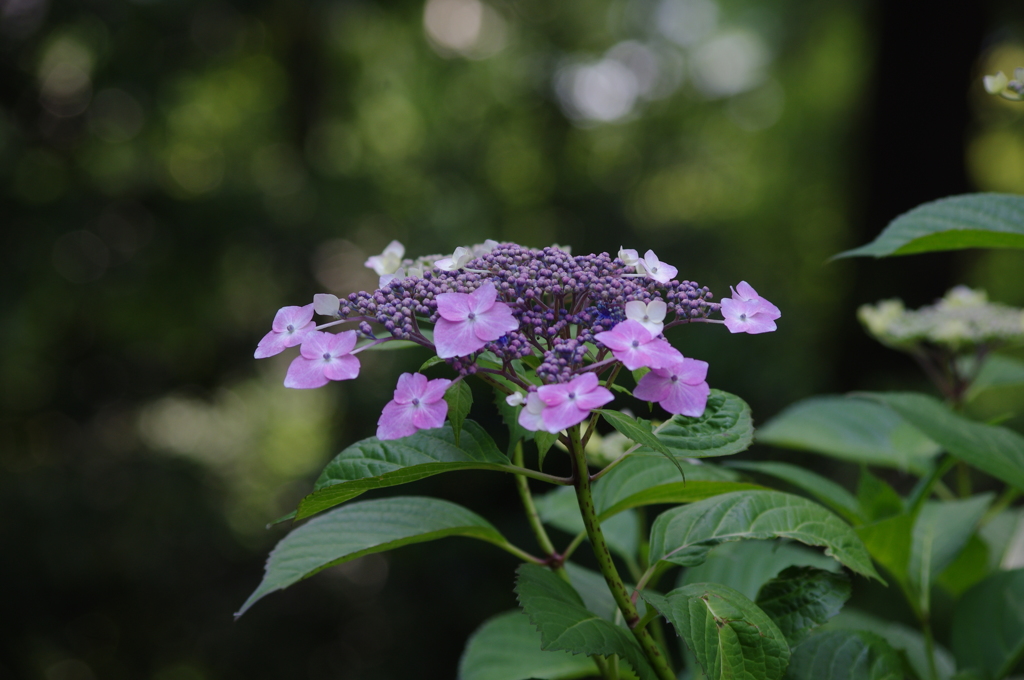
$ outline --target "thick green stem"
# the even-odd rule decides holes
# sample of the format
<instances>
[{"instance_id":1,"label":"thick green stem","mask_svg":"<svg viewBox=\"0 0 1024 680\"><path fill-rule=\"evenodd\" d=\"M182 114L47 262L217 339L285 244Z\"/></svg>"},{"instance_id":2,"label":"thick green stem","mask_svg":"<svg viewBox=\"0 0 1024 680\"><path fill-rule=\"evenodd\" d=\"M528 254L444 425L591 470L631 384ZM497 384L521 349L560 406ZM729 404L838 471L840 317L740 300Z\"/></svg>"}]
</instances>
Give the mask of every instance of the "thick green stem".
<instances>
[{"instance_id":1,"label":"thick green stem","mask_svg":"<svg viewBox=\"0 0 1024 680\"><path fill-rule=\"evenodd\" d=\"M641 618L617 570L600 527L593 501L590 478L580 435L580 428L577 424L568 431L570 440L570 453L573 461L575 486L579 506L587 533L601 572L624 619L658 677L664 680L675 680L676 676L670 668L668 660L647 629L636 627Z\"/></svg>"}]
</instances>

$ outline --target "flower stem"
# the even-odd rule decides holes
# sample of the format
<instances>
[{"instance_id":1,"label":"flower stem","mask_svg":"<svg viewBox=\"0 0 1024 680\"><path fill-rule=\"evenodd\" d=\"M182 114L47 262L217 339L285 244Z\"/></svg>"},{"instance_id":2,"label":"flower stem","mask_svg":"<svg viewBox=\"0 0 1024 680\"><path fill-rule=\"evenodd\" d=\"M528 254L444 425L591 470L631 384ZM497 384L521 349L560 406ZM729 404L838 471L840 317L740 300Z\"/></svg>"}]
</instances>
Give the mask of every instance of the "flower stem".
<instances>
[{"instance_id":1,"label":"flower stem","mask_svg":"<svg viewBox=\"0 0 1024 680\"><path fill-rule=\"evenodd\" d=\"M561 565L562 559L557 553L553 544L544 527L533 499L525 476L516 474L515 479L517 490L527 515L527 519L540 547L552 562L555 570L566 576L565 572ZM520 467L524 467L524 457L521 439L515 446L513 457L513 462Z\"/></svg>"},{"instance_id":2,"label":"flower stem","mask_svg":"<svg viewBox=\"0 0 1024 680\"><path fill-rule=\"evenodd\" d=\"M676 676L669 666L668 660L646 628L636 628L641 618L617 570L600 527L594 505L589 474L580 435L580 428L577 424L568 430L570 442L570 453L573 461L575 485L578 503L589 539L601 572L623 617L658 677L664 680L675 680Z\"/></svg>"}]
</instances>

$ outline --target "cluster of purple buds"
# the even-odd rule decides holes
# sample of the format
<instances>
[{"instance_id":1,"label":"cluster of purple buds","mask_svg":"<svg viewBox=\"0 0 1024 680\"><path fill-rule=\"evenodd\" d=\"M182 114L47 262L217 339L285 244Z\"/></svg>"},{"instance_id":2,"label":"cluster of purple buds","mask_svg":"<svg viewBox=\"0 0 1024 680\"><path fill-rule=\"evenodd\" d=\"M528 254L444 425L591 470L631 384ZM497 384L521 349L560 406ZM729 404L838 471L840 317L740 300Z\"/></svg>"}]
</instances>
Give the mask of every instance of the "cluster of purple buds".
<instances>
[{"instance_id":1,"label":"cluster of purple buds","mask_svg":"<svg viewBox=\"0 0 1024 680\"><path fill-rule=\"evenodd\" d=\"M356 378L360 369L357 353L392 340L407 340L430 349L456 372L455 382L477 373L508 394L507 403L520 407L519 424L530 430L557 433L589 418L591 411L613 400L609 387L621 369L650 369L640 379L633 395L659 404L670 413L697 416L703 413L710 389L706 380L708 363L683 356L662 336L665 328L696 322L724 324L733 334L773 332L781 312L744 281L733 290L733 296L715 304L707 287L676 279L677 269L663 262L650 250L641 258L635 250L621 249L615 258L606 253L575 256L558 245L535 251L515 244L491 242L457 250L448 258L438 255L405 261L403 245L393 241L381 255L369 258L366 264L381 276L379 289L354 293L342 300L331 294L316 295L313 304L279 309L271 330L257 345L256 359L275 355L289 347L300 346L300 353L289 368L284 385L295 388L317 388L330 381ZM393 400L385 407L378 424L379 439L394 439L443 424L448 411L443 395L453 381L406 373L401 376ZM357 329L331 334L322 330L343 323L355 323ZM334 319L318 327L312 320L314 312Z\"/></svg>"}]
</instances>

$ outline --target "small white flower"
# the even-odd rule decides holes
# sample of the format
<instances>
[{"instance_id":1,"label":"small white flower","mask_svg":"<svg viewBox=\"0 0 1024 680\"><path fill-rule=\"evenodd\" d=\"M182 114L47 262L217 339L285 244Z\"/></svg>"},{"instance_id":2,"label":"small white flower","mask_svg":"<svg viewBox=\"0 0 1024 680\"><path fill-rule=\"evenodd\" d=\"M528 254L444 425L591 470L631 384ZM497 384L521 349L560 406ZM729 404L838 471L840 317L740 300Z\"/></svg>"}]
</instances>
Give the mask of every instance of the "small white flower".
<instances>
[{"instance_id":1,"label":"small white flower","mask_svg":"<svg viewBox=\"0 0 1024 680\"><path fill-rule=\"evenodd\" d=\"M514 392L506 397L506 403L509 405L514 407L522 405L526 400L526 395L520 392Z\"/></svg>"},{"instance_id":2,"label":"small white flower","mask_svg":"<svg viewBox=\"0 0 1024 680\"><path fill-rule=\"evenodd\" d=\"M985 89L989 94L998 95L1005 91L1009 82L1008 77L1001 71L994 75L986 75L983 80Z\"/></svg>"},{"instance_id":3,"label":"small white flower","mask_svg":"<svg viewBox=\"0 0 1024 680\"><path fill-rule=\"evenodd\" d=\"M316 314L327 316L338 316L340 305L340 301L338 297L332 294L322 294L314 294L314 310Z\"/></svg>"},{"instance_id":4,"label":"small white flower","mask_svg":"<svg viewBox=\"0 0 1024 680\"><path fill-rule=\"evenodd\" d=\"M625 249L620 246L620 250L618 253L618 257L626 267L635 267L639 261L638 251L631 249Z\"/></svg>"},{"instance_id":5,"label":"small white flower","mask_svg":"<svg viewBox=\"0 0 1024 680\"><path fill-rule=\"evenodd\" d=\"M364 266L372 269L380 276L392 274L398 270L405 252L404 246L396 240L389 243L380 256L372 256L367 259Z\"/></svg>"},{"instance_id":6,"label":"small white flower","mask_svg":"<svg viewBox=\"0 0 1024 680\"><path fill-rule=\"evenodd\" d=\"M636 265L637 271L658 282L664 284L669 282L677 275L678 271L676 268L660 261L656 255L652 250L648 250L643 259L638 261Z\"/></svg>"},{"instance_id":7,"label":"small white flower","mask_svg":"<svg viewBox=\"0 0 1024 680\"><path fill-rule=\"evenodd\" d=\"M667 304L661 300L653 300L645 305L644 301L635 300L625 303L626 318L637 321L655 337L662 333L664 326L664 321L667 311Z\"/></svg>"},{"instance_id":8,"label":"small white flower","mask_svg":"<svg viewBox=\"0 0 1024 680\"><path fill-rule=\"evenodd\" d=\"M463 247L457 247L451 257L439 259L434 264L434 266L444 271L456 271L465 267L472 257L472 253L470 249Z\"/></svg>"}]
</instances>

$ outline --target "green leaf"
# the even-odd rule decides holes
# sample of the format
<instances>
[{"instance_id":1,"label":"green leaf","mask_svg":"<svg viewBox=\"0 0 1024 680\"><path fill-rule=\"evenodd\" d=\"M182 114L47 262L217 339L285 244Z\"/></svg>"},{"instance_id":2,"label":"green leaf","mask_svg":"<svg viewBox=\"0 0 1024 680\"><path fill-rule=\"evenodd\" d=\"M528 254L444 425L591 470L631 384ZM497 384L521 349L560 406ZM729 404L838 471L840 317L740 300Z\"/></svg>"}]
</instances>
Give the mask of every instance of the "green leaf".
<instances>
[{"instance_id":1,"label":"green leaf","mask_svg":"<svg viewBox=\"0 0 1024 680\"><path fill-rule=\"evenodd\" d=\"M718 680L728 678L756 678L760 680L776 680L782 678L790 657L790 650L785 638L773 621L750 600L737 591L716 583L698 583L676 589L663 596L648 592L640 593L644 600L667 618L695 655L709 680Z\"/></svg>"},{"instance_id":2,"label":"green leaf","mask_svg":"<svg viewBox=\"0 0 1024 680\"><path fill-rule=\"evenodd\" d=\"M545 523L574 535L585 530L574 488L563 487L536 497L535 503L541 518ZM603 532L610 549L630 560L635 559L640 539L637 527L637 519L634 513L624 513L620 516L611 518L602 523Z\"/></svg>"},{"instance_id":3,"label":"green leaf","mask_svg":"<svg viewBox=\"0 0 1024 680\"><path fill-rule=\"evenodd\" d=\"M991 573L989 568L990 552L988 545L976 532L969 539L955 559L943 570L934 579L937 584L956 598L960 596Z\"/></svg>"},{"instance_id":4,"label":"green leaf","mask_svg":"<svg viewBox=\"0 0 1024 680\"><path fill-rule=\"evenodd\" d=\"M907 574L910 553L913 518L908 514L900 514L874 523L857 527L856 532L872 557L889 572L906 591L908 587Z\"/></svg>"},{"instance_id":5,"label":"green leaf","mask_svg":"<svg viewBox=\"0 0 1024 680\"><path fill-rule=\"evenodd\" d=\"M445 394L444 398L448 405L447 417L453 429L455 438L454 442L456 446L460 446L460 436L463 424L471 409L473 398L472 390L465 380L461 380L450 385Z\"/></svg>"},{"instance_id":6,"label":"green leaf","mask_svg":"<svg viewBox=\"0 0 1024 680\"><path fill-rule=\"evenodd\" d=\"M930 591L935 579L954 559L967 542L992 500L992 494L982 494L967 499L948 501L929 501L923 505L914 523L911 538L911 546L908 564L908 582L918 598L918 607L921 612L930 612Z\"/></svg>"},{"instance_id":7,"label":"green leaf","mask_svg":"<svg viewBox=\"0 0 1024 680\"><path fill-rule=\"evenodd\" d=\"M579 595L571 585L549 570L536 565L522 564L517 571L516 591L520 605L541 634L542 650L564 650L589 655L598 654L605 655L618 654L632 666L641 680L656 680L656 676L639 646L627 630L612 623L585 608Z\"/></svg>"},{"instance_id":8,"label":"green leaf","mask_svg":"<svg viewBox=\"0 0 1024 680\"><path fill-rule=\"evenodd\" d=\"M545 651L541 649L541 636L525 614L517 609L491 618L478 628L468 640L459 664L458 680L567 680L594 676L598 674L597 666L590 658L565 651Z\"/></svg>"},{"instance_id":9,"label":"green leaf","mask_svg":"<svg viewBox=\"0 0 1024 680\"><path fill-rule=\"evenodd\" d=\"M328 464L316 482L315 491L301 500L296 519L305 518L351 499L368 490L404 484L444 472L466 469L484 469L506 471L511 462L497 447L493 440L479 425L472 421L466 421L460 446L456 445L453 430L449 424L437 429L422 430L411 436L395 440L381 441L374 437L362 440L348 447Z\"/></svg>"},{"instance_id":10,"label":"green leaf","mask_svg":"<svg viewBox=\"0 0 1024 680\"><path fill-rule=\"evenodd\" d=\"M685 473L680 463L654 433L649 421L632 417L618 411L601 409L597 409L604 419L623 435L632 441L655 451L663 455L677 467L679 473L685 482Z\"/></svg>"},{"instance_id":11,"label":"green leaf","mask_svg":"<svg viewBox=\"0 0 1024 680\"><path fill-rule=\"evenodd\" d=\"M872 393L862 395L885 404L928 437L936 442L955 457L1019 489L1024 491L1024 436L1006 428L987 425L969 420L952 411L935 398L918 393Z\"/></svg>"},{"instance_id":12,"label":"green leaf","mask_svg":"<svg viewBox=\"0 0 1024 680\"><path fill-rule=\"evenodd\" d=\"M904 676L901 662L895 650L880 636L863 631L834 630L813 635L794 648L786 676L786 680L902 680Z\"/></svg>"},{"instance_id":13,"label":"green leaf","mask_svg":"<svg viewBox=\"0 0 1024 680\"><path fill-rule=\"evenodd\" d=\"M676 585L680 586L702 582L714 582L731 587L753 601L762 586L781 571L790 566L810 566L832 571L839 571L842 567L834 560L819 552L791 542L783 541L760 541L741 541L721 544L713 549L704 563L683 570Z\"/></svg>"},{"instance_id":14,"label":"green leaf","mask_svg":"<svg viewBox=\"0 0 1024 680\"><path fill-rule=\"evenodd\" d=\"M579 595L586 609L614 623L618 612L618 607L603 575L598 572L582 567L573 562L565 562L564 567L569 576L571 584Z\"/></svg>"},{"instance_id":15,"label":"green leaf","mask_svg":"<svg viewBox=\"0 0 1024 680\"><path fill-rule=\"evenodd\" d=\"M658 428L657 437L674 454L689 458L704 458L731 455L746 450L753 442L753 427L750 408L740 397L712 388L704 413L698 418L676 415ZM639 452L646 452L643 447Z\"/></svg>"},{"instance_id":16,"label":"green leaf","mask_svg":"<svg viewBox=\"0 0 1024 680\"><path fill-rule=\"evenodd\" d=\"M756 598L756 604L774 621L791 645L795 645L808 636L810 631L837 615L851 595L852 590L849 578L844 573L835 573L810 567L793 566L786 569L773 579L763 585Z\"/></svg>"},{"instance_id":17,"label":"green leaf","mask_svg":"<svg viewBox=\"0 0 1024 680\"><path fill-rule=\"evenodd\" d=\"M954 610L951 634L952 649L960 670L974 669L982 671L994 680L1007 676L1024 656L1024 568L994 574L972 588L960 598Z\"/></svg>"},{"instance_id":18,"label":"green leaf","mask_svg":"<svg viewBox=\"0 0 1024 680\"><path fill-rule=\"evenodd\" d=\"M518 424L518 416L522 407L510 406L505 400L506 395L498 389L494 389L494 393L495 403L504 423L508 429L509 433L509 448L511 450L515 443L521 440L532 440L534 433L527 430Z\"/></svg>"},{"instance_id":19,"label":"green leaf","mask_svg":"<svg viewBox=\"0 0 1024 680\"><path fill-rule=\"evenodd\" d=\"M426 497L393 497L350 504L318 517L295 529L282 539L269 555L263 580L235 616L240 616L257 601L271 592L285 588L324 569L368 554L382 552L406 545L452 536L463 536L480 539L497 545L506 545L507 541L492 525L478 515L454 503Z\"/></svg>"},{"instance_id":20,"label":"green leaf","mask_svg":"<svg viewBox=\"0 0 1024 680\"><path fill-rule=\"evenodd\" d=\"M650 560L652 564L661 560L685 566L700 564L714 545L724 542L747 539L789 538L809 545L825 547L825 553L860 574L881 580L871 563L866 549L851 527L822 506L801 497L774 491L741 491L721 495L689 505L671 509L660 515L653 524L650 541Z\"/></svg>"},{"instance_id":21,"label":"green leaf","mask_svg":"<svg viewBox=\"0 0 1024 680\"><path fill-rule=\"evenodd\" d=\"M978 374L968 390L967 399L973 399L986 390L994 388L1024 385L1024 362L1007 356L996 354L990 354L985 360Z\"/></svg>"},{"instance_id":22,"label":"green leaf","mask_svg":"<svg viewBox=\"0 0 1024 680\"><path fill-rule=\"evenodd\" d=\"M889 223L879 236L871 243L839 254L834 259L858 256L879 257L971 248L1024 248L1024 196L992 193L979 193L949 197L923 204L899 216Z\"/></svg>"},{"instance_id":23,"label":"green leaf","mask_svg":"<svg viewBox=\"0 0 1024 680\"><path fill-rule=\"evenodd\" d=\"M928 646L921 632L901 623L878 618L847 606L842 612L822 628L830 630L845 630L866 631L883 637L895 651L902 652L916 676L923 679L931 677ZM951 653L937 643L933 643L935 665L939 680L948 680L956 670L955 662Z\"/></svg>"},{"instance_id":24,"label":"green leaf","mask_svg":"<svg viewBox=\"0 0 1024 680\"><path fill-rule=\"evenodd\" d=\"M534 441L538 451L538 469L542 469L544 460L548 452L558 439L558 435L542 431L538 431L534 433Z\"/></svg>"},{"instance_id":25,"label":"green leaf","mask_svg":"<svg viewBox=\"0 0 1024 680\"><path fill-rule=\"evenodd\" d=\"M1024 508L1017 508L1003 511L991 518L979 529L978 533L989 549L989 569L994 571L999 569L1008 570L1024 566Z\"/></svg>"},{"instance_id":26,"label":"green leaf","mask_svg":"<svg viewBox=\"0 0 1024 680\"><path fill-rule=\"evenodd\" d=\"M433 356L430 358L421 365L418 372L422 372L429 368L434 366L446 362L443 358L437 356Z\"/></svg>"},{"instance_id":27,"label":"green leaf","mask_svg":"<svg viewBox=\"0 0 1024 680\"><path fill-rule=\"evenodd\" d=\"M593 492L596 511L601 514L628 498L646 491L652 487L673 484L680 484L679 472L675 464L658 453L636 451L617 462L615 466L594 483ZM740 476L731 470L710 464L679 461L683 469L688 487L695 482L713 481L720 482L738 482Z\"/></svg>"},{"instance_id":28,"label":"green leaf","mask_svg":"<svg viewBox=\"0 0 1024 680\"><path fill-rule=\"evenodd\" d=\"M820 475L804 468L787 463L767 461L737 461L726 464L732 468L756 472L780 479L808 493L821 503L828 506L849 521L859 523L863 521L857 499L843 487Z\"/></svg>"},{"instance_id":29,"label":"green leaf","mask_svg":"<svg viewBox=\"0 0 1024 680\"><path fill-rule=\"evenodd\" d=\"M825 396L804 400L792 405L756 431L756 438L759 443L790 449L812 451L854 462L897 468L925 475L930 467L931 460L940 449L892 411L872 402L840 396Z\"/></svg>"},{"instance_id":30,"label":"green leaf","mask_svg":"<svg viewBox=\"0 0 1024 680\"><path fill-rule=\"evenodd\" d=\"M757 485L738 482L697 481L689 482L674 482L655 486L626 497L601 512L598 518L603 522L628 509L650 505L692 503L728 493L740 491L765 490Z\"/></svg>"},{"instance_id":31,"label":"green leaf","mask_svg":"<svg viewBox=\"0 0 1024 680\"><path fill-rule=\"evenodd\" d=\"M871 473L866 467L862 467L858 481L857 494L857 500L861 509L861 514L870 522L874 522L903 513L905 508L903 500L891 485Z\"/></svg>"}]
</instances>

